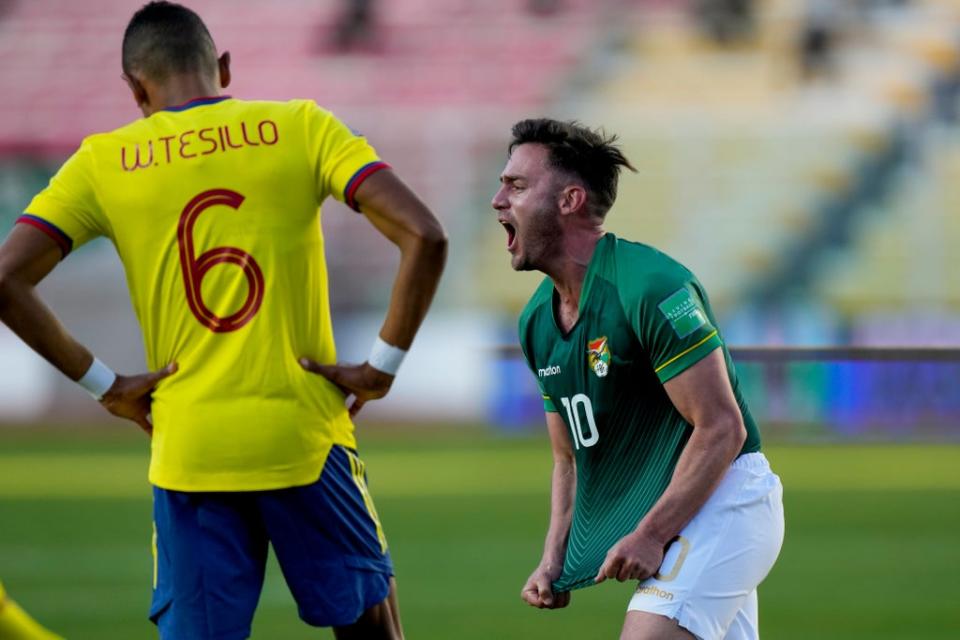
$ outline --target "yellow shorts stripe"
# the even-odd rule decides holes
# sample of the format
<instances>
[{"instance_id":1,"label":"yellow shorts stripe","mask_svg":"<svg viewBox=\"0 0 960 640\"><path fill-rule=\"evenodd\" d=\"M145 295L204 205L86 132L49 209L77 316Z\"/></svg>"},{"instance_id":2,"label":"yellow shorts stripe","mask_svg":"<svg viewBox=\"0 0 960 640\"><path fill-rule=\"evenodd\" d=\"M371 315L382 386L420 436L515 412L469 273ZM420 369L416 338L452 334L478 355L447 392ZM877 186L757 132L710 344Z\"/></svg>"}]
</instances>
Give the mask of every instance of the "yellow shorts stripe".
<instances>
[{"instance_id":1,"label":"yellow shorts stripe","mask_svg":"<svg viewBox=\"0 0 960 640\"><path fill-rule=\"evenodd\" d=\"M381 523L365 480L365 463L354 454L348 450L347 452L350 462L353 479L359 490L369 514L375 525L377 536L381 546L381 552L386 553L387 547L387 543Z\"/></svg>"},{"instance_id":2,"label":"yellow shorts stripe","mask_svg":"<svg viewBox=\"0 0 960 640\"><path fill-rule=\"evenodd\" d=\"M156 590L158 583L158 539L155 521L153 524L153 530L152 534L151 547L153 562L153 589Z\"/></svg>"}]
</instances>

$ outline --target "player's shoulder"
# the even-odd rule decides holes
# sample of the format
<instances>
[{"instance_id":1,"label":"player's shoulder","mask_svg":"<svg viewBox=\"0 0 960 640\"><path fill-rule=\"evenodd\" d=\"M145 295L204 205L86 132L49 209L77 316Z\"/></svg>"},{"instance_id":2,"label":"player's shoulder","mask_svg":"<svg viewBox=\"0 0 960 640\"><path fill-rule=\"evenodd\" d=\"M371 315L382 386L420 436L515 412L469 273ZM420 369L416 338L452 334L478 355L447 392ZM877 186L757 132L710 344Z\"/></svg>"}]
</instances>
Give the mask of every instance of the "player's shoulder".
<instances>
[{"instance_id":1,"label":"player's shoulder","mask_svg":"<svg viewBox=\"0 0 960 640\"><path fill-rule=\"evenodd\" d=\"M279 116L284 114L292 119L305 122L322 123L336 120L337 116L330 110L312 99L297 98L284 101L268 101L264 100L252 101L242 101L242 103L248 105L251 109L277 113Z\"/></svg>"},{"instance_id":2,"label":"player's shoulder","mask_svg":"<svg viewBox=\"0 0 960 640\"><path fill-rule=\"evenodd\" d=\"M86 135L82 140L77 149L77 154L88 153L119 138L127 137L140 129L136 126L140 121L138 120L124 125L109 131L98 132Z\"/></svg>"},{"instance_id":3,"label":"player's shoulder","mask_svg":"<svg viewBox=\"0 0 960 640\"><path fill-rule=\"evenodd\" d=\"M545 276L524 307L519 317L519 328L522 335L537 311L545 305L549 305L551 301L554 288L553 281L548 277Z\"/></svg>"},{"instance_id":4,"label":"player's shoulder","mask_svg":"<svg viewBox=\"0 0 960 640\"><path fill-rule=\"evenodd\" d=\"M635 303L639 298L650 297L662 297L691 282L696 281L696 277L685 265L666 253L650 245L621 238L613 237L611 268L612 277L625 303Z\"/></svg>"},{"instance_id":5,"label":"player's shoulder","mask_svg":"<svg viewBox=\"0 0 960 640\"><path fill-rule=\"evenodd\" d=\"M224 100L209 104L203 104L203 108L213 108L212 114L221 114L232 119L237 116L256 115L281 117L286 116L308 116L332 117L332 113L311 99L269 100L247 100L224 96ZM118 137L122 138L135 137L145 131L151 131L165 124L174 124L177 120L172 120L193 110L160 110L146 117L136 119L111 130L91 135L86 138L95 141Z\"/></svg>"},{"instance_id":6,"label":"player's shoulder","mask_svg":"<svg viewBox=\"0 0 960 640\"><path fill-rule=\"evenodd\" d=\"M617 268L624 267L634 274L638 273L642 274L647 272L658 273L667 271L685 274L690 274L689 269L673 257L653 246L643 243L613 236L613 255Z\"/></svg>"},{"instance_id":7,"label":"player's shoulder","mask_svg":"<svg viewBox=\"0 0 960 640\"><path fill-rule=\"evenodd\" d=\"M313 99L296 98L283 101L263 100L236 100L237 105L243 105L251 109L261 109L267 111L285 112L295 115L318 115L327 116L332 115L330 111L319 104Z\"/></svg>"},{"instance_id":8,"label":"player's shoulder","mask_svg":"<svg viewBox=\"0 0 960 640\"><path fill-rule=\"evenodd\" d=\"M265 110L272 110L278 114L278 120L285 116L292 122L298 123L306 128L308 135L327 135L358 136L363 135L351 127L350 127L334 112L312 99L293 99L283 102L257 101L250 101L249 104L256 105Z\"/></svg>"},{"instance_id":9,"label":"player's shoulder","mask_svg":"<svg viewBox=\"0 0 960 640\"><path fill-rule=\"evenodd\" d=\"M323 118L332 117L332 113L311 99L298 98L286 100L254 100L231 98L220 103L218 107L231 116L251 116L268 117L280 120L285 118L300 119L311 117L318 117Z\"/></svg>"}]
</instances>

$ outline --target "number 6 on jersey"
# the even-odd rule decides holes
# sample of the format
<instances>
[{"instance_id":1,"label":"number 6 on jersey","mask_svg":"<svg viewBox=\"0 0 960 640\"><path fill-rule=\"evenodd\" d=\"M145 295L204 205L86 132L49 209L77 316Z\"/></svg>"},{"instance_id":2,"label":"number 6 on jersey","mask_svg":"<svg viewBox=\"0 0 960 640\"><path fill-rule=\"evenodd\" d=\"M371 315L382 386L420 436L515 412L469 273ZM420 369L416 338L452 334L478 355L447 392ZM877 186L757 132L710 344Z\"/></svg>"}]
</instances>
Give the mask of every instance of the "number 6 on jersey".
<instances>
[{"instance_id":1,"label":"number 6 on jersey","mask_svg":"<svg viewBox=\"0 0 960 640\"><path fill-rule=\"evenodd\" d=\"M587 448L594 445L600 440L594 416L591 400L587 395L581 393L570 398L562 397L561 401L567 413L567 422L571 429L576 450L582 446ZM583 432L581 418L581 406L586 417L588 432L585 436Z\"/></svg>"},{"instance_id":2,"label":"number 6 on jersey","mask_svg":"<svg viewBox=\"0 0 960 640\"><path fill-rule=\"evenodd\" d=\"M187 204L180 217L178 228L178 240L181 267L189 306L193 314L202 324L215 333L235 331L250 321L260 308L264 293L264 277L258 264L251 255L236 247L219 247L208 250L196 257L194 247L193 232L196 221L209 207L223 205L237 210L244 201L244 196L234 191L226 189L214 189L200 193ZM248 294L239 310L226 317L220 317L210 310L203 299L201 285L203 279L212 267L222 263L232 264L241 268L248 282Z\"/></svg>"}]
</instances>

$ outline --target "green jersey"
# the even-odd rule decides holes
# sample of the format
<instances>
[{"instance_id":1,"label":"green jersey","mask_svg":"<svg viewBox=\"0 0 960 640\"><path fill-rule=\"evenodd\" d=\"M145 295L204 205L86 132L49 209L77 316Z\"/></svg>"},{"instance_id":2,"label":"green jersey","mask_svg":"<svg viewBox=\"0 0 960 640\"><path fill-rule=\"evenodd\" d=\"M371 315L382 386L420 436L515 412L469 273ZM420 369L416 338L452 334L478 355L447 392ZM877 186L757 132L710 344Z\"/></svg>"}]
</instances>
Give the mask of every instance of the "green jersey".
<instances>
[{"instance_id":1,"label":"green jersey","mask_svg":"<svg viewBox=\"0 0 960 640\"><path fill-rule=\"evenodd\" d=\"M733 390L748 433L741 453L760 451L759 432L741 394L732 361L724 345L704 290L690 271L666 255L646 245L625 241L608 232L598 243L584 279L577 322L568 333L559 328L555 318L553 281L546 277L520 315L519 336L523 353L539 384L547 412L559 412L567 426L575 455L577 475L575 506L562 574L552 587L562 592L591 585L610 548L622 537L632 531L665 490L692 429L671 402L662 385L717 349L723 349Z\"/></svg>"}]
</instances>

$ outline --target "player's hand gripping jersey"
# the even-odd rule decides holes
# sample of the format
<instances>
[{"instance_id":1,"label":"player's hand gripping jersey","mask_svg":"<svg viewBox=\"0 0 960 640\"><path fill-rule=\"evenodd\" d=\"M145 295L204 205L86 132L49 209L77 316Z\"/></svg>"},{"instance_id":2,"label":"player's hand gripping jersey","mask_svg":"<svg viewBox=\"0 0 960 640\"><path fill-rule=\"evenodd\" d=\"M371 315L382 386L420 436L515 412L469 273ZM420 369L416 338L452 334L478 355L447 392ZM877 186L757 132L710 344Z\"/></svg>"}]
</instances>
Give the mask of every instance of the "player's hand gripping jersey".
<instances>
[{"instance_id":1,"label":"player's hand gripping jersey","mask_svg":"<svg viewBox=\"0 0 960 640\"><path fill-rule=\"evenodd\" d=\"M724 349L733 389L748 433L741 453L759 451L759 431L742 397L732 363L719 334L707 298L693 274L666 255L646 245L621 240L608 232L598 243L583 283L578 321L569 333L563 333L555 322L553 310L554 283L546 277L520 316L520 340L526 359L538 379L547 412L559 412L569 429L577 467L576 499L563 572L552 588L560 592L591 585L609 549L634 528L666 489L692 428L671 403L662 385L719 347Z\"/></svg>"},{"instance_id":2,"label":"player's hand gripping jersey","mask_svg":"<svg viewBox=\"0 0 960 640\"><path fill-rule=\"evenodd\" d=\"M355 447L353 428L339 390L323 378L304 371L297 363L302 355L326 364L336 360L328 303L327 275L317 206L330 195L355 207L354 193L364 178L384 166L368 143L311 101L251 102L222 97L197 100L150 116L109 133L90 136L30 205L21 221L42 228L58 242L65 254L99 235L111 239L124 265L133 306L141 324L149 368L156 369L177 361L180 372L162 382L154 394L151 482L163 488L190 491L258 490L309 484L317 479L332 444Z\"/></svg>"}]
</instances>

